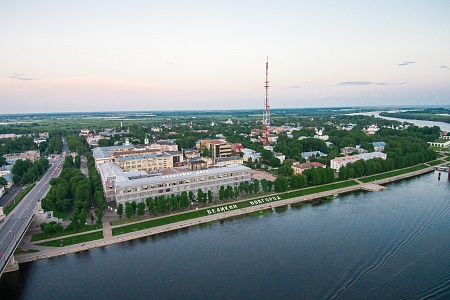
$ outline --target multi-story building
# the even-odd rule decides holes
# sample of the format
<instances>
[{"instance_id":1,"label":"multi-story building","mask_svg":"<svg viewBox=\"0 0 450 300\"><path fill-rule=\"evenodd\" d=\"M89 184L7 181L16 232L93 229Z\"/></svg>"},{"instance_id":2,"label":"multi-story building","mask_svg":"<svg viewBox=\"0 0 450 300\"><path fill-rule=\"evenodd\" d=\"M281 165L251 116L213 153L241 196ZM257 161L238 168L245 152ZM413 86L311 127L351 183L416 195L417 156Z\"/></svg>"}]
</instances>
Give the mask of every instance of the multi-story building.
<instances>
[{"instance_id":1,"label":"multi-story building","mask_svg":"<svg viewBox=\"0 0 450 300\"><path fill-rule=\"evenodd\" d=\"M302 174L304 170L310 169L313 168L326 168L326 165L316 162L312 162L308 163L305 163L301 164L297 163L292 165L292 169L293 169L295 175L298 174Z\"/></svg>"},{"instance_id":2,"label":"multi-story building","mask_svg":"<svg viewBox=\"0 0 450 300\"><path fill-rule=\"evenodd\" d=\"M169 196L173 194L180 194L185 191L187 192L191 191L195 194L199 188L205 192L211 190L213 194L218 194L220 186L239 186L240 183L251 179L250 168L240 165L229 165L224 167L193 171L186 168L168 168L162 173L158 173L156 176L150 175L143 171L123 172L118 166L113 163L103 163L98 166L107 202L116 201L117 204L135 201L136 202L143 202L147 197L165 196Z\"/></svg>"},{"instance_id":3,"label":"multi-story building","mask_svg":"<svg viewBox=\"0 0 450 300\"><path fill-rule=\"evenodd\" d=\"M353 163L359 160L367 160L375 158L387 159L387 154L380 152L370 152L372 153L367 153L350 156L340 157L335 158L330 161L330 168L334 169L337 173L341 167L345 166L349 163Z\"/></svg>"},{"instance_id":4,"label":"multi-story building","mask_svg":"<svg viewBox=\"0 0 450 300\"><path fill-rule=\"evenodd\" d=\"M6 154L4 155L3 156L8 163L13 163L17 160L20 159L25 160L23 159L28 159L33 163L39 159L40 157L40 151L38 150L28 150L30 151L25 151L21 153Z\"/></svg>"},{"instance_id":5,"label":"multi-story building","mask_svg":"<svg viewBox=\"0 0 450 300\"><path fill-rule=\"evenodd\" d=\"M173 159L171 155L163 154L152 154L148 155L141 155L135 156L119 157L116 161L119 167L125 171L138 171L143 170L145 171L160 170L171 167L173 167Z\"/></svg>"}]
</instances>

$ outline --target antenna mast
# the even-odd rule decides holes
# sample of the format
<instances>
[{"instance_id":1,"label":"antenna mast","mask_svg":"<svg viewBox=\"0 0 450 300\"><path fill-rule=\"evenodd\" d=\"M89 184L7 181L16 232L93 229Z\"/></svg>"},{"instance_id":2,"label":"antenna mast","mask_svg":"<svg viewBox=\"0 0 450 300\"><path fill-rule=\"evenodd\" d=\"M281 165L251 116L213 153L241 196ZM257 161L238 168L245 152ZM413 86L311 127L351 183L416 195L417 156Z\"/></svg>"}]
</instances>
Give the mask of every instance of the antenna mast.
<instances>
[{"instance_id":1,"label":"antenna mast","mask_svg":"<svg viewBox=\"0 0 450 300\"><path fill-rule=\"evenodd\" d=\"M268 136L270 129L270 109L268 97L268 90L269 86L268 75L268 58L267 56L266 67L266 72L265 91L265 109L263 113L262 132L262 139L263 145L269 145Z\"/></svg>"}]
</instances>

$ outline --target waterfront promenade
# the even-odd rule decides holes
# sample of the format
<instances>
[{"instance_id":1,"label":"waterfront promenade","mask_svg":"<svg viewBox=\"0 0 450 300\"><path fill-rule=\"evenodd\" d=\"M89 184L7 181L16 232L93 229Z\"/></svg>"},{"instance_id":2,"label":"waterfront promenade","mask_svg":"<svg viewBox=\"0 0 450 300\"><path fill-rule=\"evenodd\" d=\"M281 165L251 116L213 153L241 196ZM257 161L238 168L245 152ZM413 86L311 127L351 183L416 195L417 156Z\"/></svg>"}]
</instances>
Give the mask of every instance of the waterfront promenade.
<instances>
[{"instance_id":1,"label":"waterfront promenade","mask_svg":"<svg viewBox=\"0 0 450 300\"><path fill-rule=\"evenodd\" d=\"M103 238L101 239L63 247L47 247L35 245L44 241L31 242L31 236L26 236L19 248L26 250L38 250L39 252L17 255L15 260L21 263L84 251L95 248L128 241L148 236L155 235L184 228L248 214L263 210L284 206L300 202L306 202L331 196L360 191L367 191L372 192L381 191L387 187L379 185L415 176L433 171L435 168L430 166L416 171L366 183L356 180L358 184L352 186L290 198L252 206L213 214L197 218L173 223L151 228L123 234L116 236L112 236L112 229L109 223L105 222L102 229L97 231L103 231ZM61 240L70 236L64 236L46 240ZM83 232L75 235L87 234ZM260 196L253 199L260 199ZM252 199L247 199L243 201L248 201ZM224 205L223 203L216 207Z\"/></svg>"}]
</instances>

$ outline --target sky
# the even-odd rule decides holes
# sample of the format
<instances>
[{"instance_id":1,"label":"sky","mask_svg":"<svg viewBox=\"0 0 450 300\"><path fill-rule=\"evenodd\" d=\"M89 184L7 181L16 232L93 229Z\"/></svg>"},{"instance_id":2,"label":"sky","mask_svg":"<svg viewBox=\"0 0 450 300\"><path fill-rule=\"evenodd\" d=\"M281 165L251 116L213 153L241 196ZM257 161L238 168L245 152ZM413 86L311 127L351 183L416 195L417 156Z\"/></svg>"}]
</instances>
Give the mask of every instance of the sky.
<instances>
[{"instance_id":1,"label":"sky","mask_svg":"<svg viewBox=\"0 0 450 300\"><path fill-rule=\"evenodd\" d=\"M185 110L208 109L264 109L265 92L264 88L266 59L269 58L269 103L272 108L287 108L390 105L450 105L450 1L383 1L308 1L200 0L128 1L2 0L0 4L0 114L52 112Z\"/></svg>"}]
</instances>

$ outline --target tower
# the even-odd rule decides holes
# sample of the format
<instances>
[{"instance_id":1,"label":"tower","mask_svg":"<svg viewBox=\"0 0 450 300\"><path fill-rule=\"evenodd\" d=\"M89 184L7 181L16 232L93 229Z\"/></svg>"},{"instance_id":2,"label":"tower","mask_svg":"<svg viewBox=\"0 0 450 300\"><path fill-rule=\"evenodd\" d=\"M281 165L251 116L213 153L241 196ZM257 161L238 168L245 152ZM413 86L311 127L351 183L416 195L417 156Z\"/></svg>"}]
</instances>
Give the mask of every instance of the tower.
<instances>
[{"instance_id":1,"label":"tower","mask_svg":"<svg viewBox=\"0 0 450 300\"><path fill-rule=\"evenodd\" d=\"M268 134L270 130L270 108L268 98L268 90L269 86L268 75L268 58L267 56L266 67L266 76L265 87L265 108L263 113L262 128L262 141L264 146L268 145L269 143L268 138Z\"/></svg>"}]
</instances>

